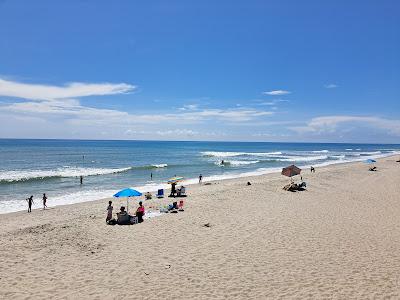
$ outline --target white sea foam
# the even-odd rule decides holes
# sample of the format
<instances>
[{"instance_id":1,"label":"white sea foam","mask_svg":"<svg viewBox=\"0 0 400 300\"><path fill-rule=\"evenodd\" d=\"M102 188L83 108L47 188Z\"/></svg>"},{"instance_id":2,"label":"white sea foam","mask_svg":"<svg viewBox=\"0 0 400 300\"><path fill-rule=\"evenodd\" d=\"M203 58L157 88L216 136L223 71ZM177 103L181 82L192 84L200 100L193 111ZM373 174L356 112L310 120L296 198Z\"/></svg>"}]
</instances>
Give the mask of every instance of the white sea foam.
<instances>
[{"instance_id":1,"label":"white sea foam","mask_svg":"<svg viewBox=\"0 0 400 300\"><path fill-rule=\"evenodd\" d=\"M327 153L330 151L328 150L318 150L314 151L311 152L315 153Z\"/></svg>"},{"instance_id":2,"label":"white sea foam","mask_svg":"<svg viewBox=\"0 0 400 300\"><path fill-rule=\"evenodd\" d=\"M56 170L24 170L2 171L0 173L0 181L12 182L17 181L24 181L34 179L39 179L55 177L71 177L86 176L103 175L123 172L127 171L131 169L130 167L126 168L93 168L71 167L65 166L65 167L54 169Z\"/></svg>"},{"instance_id":3,"label":"white sea foam","mask_svg":"<svg viewBox=\"0 0 400 300\"><path fill-rule=\"evenodd\" d=\"M207 151L205 152L201 152L202 156L215 157L223 158L226 157L245 156L269 156L280 155L283 153L281 152L225 152L211 151Z\"/></svg>"},{"instance_id":4,"label":"white sea foam","mask_svg":"<svg viewBox=\"0 0 400 300\"><path fill-rule=\"evenodd\" d=\"M300 162L315 161L320 160L324 160L328 159L328 156L326 155L321 155L317 156L287 156L284 158L280 158L275 160L282 161L286 161L290 162L291 161Z\"/></svg>"},{"instance_id":5,"label":"white sea foam","mask_svg":"<svg viewBox=\"0 0 400 300\"><path fill-rule=\"evenodd\" d=\"M168 166L168 164L153 164L152 166L156 168L164 168Z\"/></svg>"},{"instance_id":6,"label":"white sea foam","mask_svg":"<svg viewBox=\"0 0 400 300\"><path fill-rule=\"evenodd\" d=\"M359 154L361 155L365 155L363 156L370 155L374 155L383 153L380 151L373 151L371 152L363 152Z\"/></svg>"},{"instance_id":7,"label":"white sea foam","mask_svg":"<svg viewBox=\"0 0 400 300\"><path fill-rule=\"evenodd\" d=\"M247 165L259 163L259 161L258 160L254 161L241 161L235 160L232 160L228 161L224 161L224 165L238 166L243 165ZM218 161L219 162L215 162L216 165L220 165L222 164Z\"/></svg>"},{"instance_id":8,"label":"white sea foam","mask_svg":"<svg viewBox=\"0 0 400 300\"><path fill-rule=\"evenodd\" d=\"M354 149L350 148L348 148L344 150L348 151L352 151Z\"/></svg>"}]
</instances>

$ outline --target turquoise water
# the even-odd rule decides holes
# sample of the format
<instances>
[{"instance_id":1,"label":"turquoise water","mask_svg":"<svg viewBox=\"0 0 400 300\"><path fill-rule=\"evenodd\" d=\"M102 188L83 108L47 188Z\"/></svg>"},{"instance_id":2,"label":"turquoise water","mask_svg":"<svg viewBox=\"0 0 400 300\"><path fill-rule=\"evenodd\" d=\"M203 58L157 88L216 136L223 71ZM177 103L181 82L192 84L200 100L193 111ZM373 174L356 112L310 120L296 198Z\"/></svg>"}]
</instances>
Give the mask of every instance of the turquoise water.
<instances>
[{"instance_id":1,"label":"turquoise water","mask_svg":"<svg viewBox=\"0 0 400 300\"><path fill-rule=\"evenodd\" d=\"M299 143L252 143L230 142L172 142L150 141L100 141L68 140L30 140L0 139L0 213L22 210L26 207L25 199L32 194L38 204L44 191L48 196L49 206L94 200L111 196L115 192L126 187L133 187L142 191L153 190L164 186L167 179L175 175L184 176L188 183L195 183L200 173L207 180L230 178L268 173L293 163L301 167L317 166L383 157L395 153L400 153L400 145ZM79 175L84 176L83 186L79 182ZM220 164L224 159L224 165Z\"/></svg>"}]
</instances>

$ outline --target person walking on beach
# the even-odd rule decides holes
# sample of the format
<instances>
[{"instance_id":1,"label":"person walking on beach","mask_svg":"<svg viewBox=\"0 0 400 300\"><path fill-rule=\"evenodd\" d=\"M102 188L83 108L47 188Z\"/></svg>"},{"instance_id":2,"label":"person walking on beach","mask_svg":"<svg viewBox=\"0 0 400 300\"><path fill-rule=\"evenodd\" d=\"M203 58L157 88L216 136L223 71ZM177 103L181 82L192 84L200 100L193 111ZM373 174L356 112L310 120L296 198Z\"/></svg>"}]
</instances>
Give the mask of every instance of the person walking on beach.
<instances>
[{"instance_id":1,"label":"person walking on beach","mask_svg":"<svg viewBox=\"0 0 400 300\"><path fill-rule=\"evenodd\" d=\"M112 201L109 201L109 204L107 208L107 213L106 222L110 221L112 218L112 214L113 210Z\"/></svg>"},{"instance_id":2,"label":"person walking on beach","mask_svg":"<svg viewBox=\"0 0 400 300\"><path fill-rule=\"evenodd\" d=\"M80 183L82 186L83 182L83 176L81 174L80 179Z\"/></svg>"},{"instance_id":3,"label":"person walking on beach","mask_svg":"<svg viewBox=\"0 0 400 300\"><path fill-rule=\"evenodd\" d=\"M203 177L201 173L199 176L199 184L203 183L202 182L202 179Z\"/></svg>"},{"instance_id":4,"label":"person walking on beach","mask_svg":"<svg viewBox=\"0 0 400 300\"><path fill-rule=\"evenodd\" d=\"M26 200L28 204L28 212L29 214L32 210L32 204L34 204L33 197L33 195L30 196L30 197L26 199Z\"/></svg>"},{"instance_id":5,"label":"person walking on beach","mask_svg":"<svg viewBox=\"0 0 400 300\"><path fill-rule=\"evenodd\" d=\"M46 205L47 199L47 197L45 193L43 193L43 199L42 197L43 203L43 209L44 211L47 207L47 203Z\"/></svg>"}]
</instances>

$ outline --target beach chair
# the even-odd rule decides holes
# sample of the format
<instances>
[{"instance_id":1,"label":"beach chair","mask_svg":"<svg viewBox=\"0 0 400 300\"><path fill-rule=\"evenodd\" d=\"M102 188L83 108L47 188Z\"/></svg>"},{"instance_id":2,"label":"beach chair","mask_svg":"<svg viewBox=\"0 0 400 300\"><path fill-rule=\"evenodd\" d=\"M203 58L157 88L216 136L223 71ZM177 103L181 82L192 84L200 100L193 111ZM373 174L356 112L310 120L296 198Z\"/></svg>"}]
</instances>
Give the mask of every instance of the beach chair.
<instances>
[{"instance_id":1,"label":"beach chair","mask_svg":"<svg viewBox=\"0 0 400 300\"><path fill-rule=\"evenodd\" d=\"M163 198L164 196L164 190L162 189L158 189L156 196L158 198Z\"/></svg>"},{"instance_id":2,"label":"beach chair","mask_svg":"<svg viewBox=\"0 0 400 300\"><path fill-rule=\"evenodd\" d=\"M180 200L178 206L178 210L180 211L184 211L183 206L184 208L184 201L182 200Z\"/></svg>"},{"instance_id":3,"label":"beach chair","mask_svg":"<svg viewBox=\"0 0 400 300\"><path fill-rule=\"evenodd\" d=\"M183 185L181 188L177 190L177 197L184 197L188 196L186 194L186 189Z\"/></svg>"}]
</instances>

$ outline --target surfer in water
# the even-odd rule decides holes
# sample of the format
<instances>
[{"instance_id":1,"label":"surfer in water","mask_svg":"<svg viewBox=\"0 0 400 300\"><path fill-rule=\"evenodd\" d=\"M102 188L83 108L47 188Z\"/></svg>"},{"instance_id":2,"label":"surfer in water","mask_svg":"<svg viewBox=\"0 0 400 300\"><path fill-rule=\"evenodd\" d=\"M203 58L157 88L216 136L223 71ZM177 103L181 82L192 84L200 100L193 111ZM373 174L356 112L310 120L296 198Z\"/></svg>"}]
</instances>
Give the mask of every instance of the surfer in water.
<instances>
[{"instance_id":1,"label":"surfer in water","mask_svg":"<svg viewBox=\"0 0 400 300\"><path fill-rule=\"evenodd\" d=\"M221 160L221 164L223 167L225 163L224 160Z\"/></svg>"}]
</instances>

